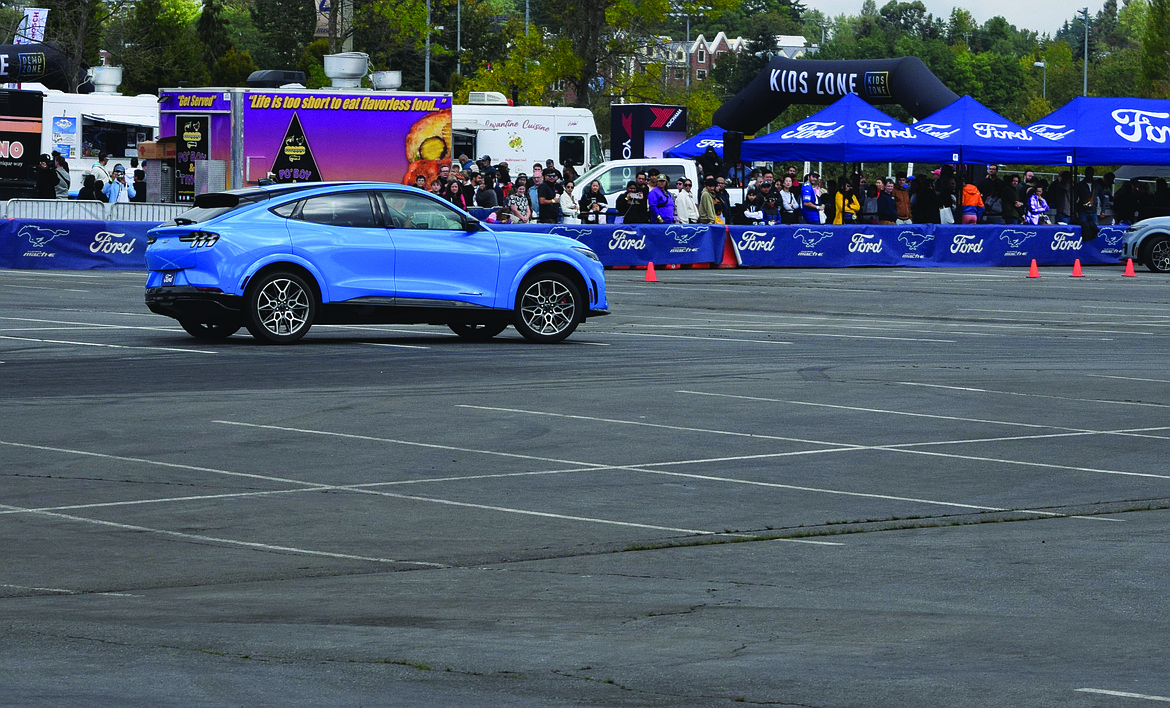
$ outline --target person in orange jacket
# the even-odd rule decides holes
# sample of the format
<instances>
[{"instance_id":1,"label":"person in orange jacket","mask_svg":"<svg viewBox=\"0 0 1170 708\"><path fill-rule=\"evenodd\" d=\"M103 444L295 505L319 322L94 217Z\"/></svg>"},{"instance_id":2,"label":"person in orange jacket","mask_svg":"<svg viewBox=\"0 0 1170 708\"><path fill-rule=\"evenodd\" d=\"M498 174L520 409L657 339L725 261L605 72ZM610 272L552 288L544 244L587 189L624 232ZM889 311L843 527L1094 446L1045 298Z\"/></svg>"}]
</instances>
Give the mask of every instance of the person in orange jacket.
<instances>
[{"instance_id":1,"label":"person in orange jacket","mask_svg":"<svg viewBox=\"0 0 1170 708\"><path fill-rule=\"evenodd\" d=\"M984 202L976 184L968 183L963 185L962 194L962 210L963 214L962 219L962 224L976 224L982 216L984 208Z\"/></svg>"}]
</instances>

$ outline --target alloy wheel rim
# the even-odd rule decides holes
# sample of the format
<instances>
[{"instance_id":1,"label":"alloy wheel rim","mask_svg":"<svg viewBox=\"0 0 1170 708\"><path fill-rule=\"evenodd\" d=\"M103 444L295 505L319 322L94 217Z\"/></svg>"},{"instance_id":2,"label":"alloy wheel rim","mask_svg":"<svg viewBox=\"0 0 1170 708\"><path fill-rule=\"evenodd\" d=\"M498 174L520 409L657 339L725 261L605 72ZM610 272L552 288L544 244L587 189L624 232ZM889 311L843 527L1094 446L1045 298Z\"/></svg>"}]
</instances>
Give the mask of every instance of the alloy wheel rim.
<instances>
[{"instance_id":1,"label":"alloy wheel rim","mask_svg":"<svg viewBox=\"0 0 1170 708\"><path fill-rule=\"evenodd\" d=\"M1170 241L1164 240L1154 245L1151 254L1151 258L1155 266L1164 271L1170 271Z\"/></svg>"},{"instance_id":2,"label":"alloy wheel rim","mask_svg":"<svg viewBox=\"0 0 1170 708\"><path fill-rule=\"evenodd\" d=\"M258 294L257 311L261 325L268 331L277 335L289 335L298 331L306 324L310 307L308 293L297 283L288 279L275 279L264 286Z\"/></svg>"},{"instance_id":3,"label":"alloy wheel rim","mask_svg":"<svg viewBox=\"0 0 1170 708\"><path fill-rule=\"evenodd\" d=\"M571 291L561 282L550 280L535 282L526 290L521 301L521 310L523 319L527 326L535 332L544 335L555 335L565 330L572 324L576 309L576 305Z\"/></svg>"}]
</instances>

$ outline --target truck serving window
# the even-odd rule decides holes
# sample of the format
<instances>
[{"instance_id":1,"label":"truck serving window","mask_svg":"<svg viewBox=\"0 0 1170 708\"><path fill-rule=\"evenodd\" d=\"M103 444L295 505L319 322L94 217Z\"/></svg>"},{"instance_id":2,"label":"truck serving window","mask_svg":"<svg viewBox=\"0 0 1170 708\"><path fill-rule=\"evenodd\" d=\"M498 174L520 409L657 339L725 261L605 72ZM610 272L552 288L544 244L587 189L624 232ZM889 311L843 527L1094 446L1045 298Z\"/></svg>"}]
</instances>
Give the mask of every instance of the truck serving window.
<instances>
[{"instance_id":1,"label":"truck serving window","mask_svg":"<svg viewBox=\"0 0 1170 708\"><path fill-rule=\"evenodd\" d=\"M563 136L560 138L559 153L559 161L562 165L571 164L575 166L580 166L585 165L585 136Z\"/></svg>"}]
</instances>

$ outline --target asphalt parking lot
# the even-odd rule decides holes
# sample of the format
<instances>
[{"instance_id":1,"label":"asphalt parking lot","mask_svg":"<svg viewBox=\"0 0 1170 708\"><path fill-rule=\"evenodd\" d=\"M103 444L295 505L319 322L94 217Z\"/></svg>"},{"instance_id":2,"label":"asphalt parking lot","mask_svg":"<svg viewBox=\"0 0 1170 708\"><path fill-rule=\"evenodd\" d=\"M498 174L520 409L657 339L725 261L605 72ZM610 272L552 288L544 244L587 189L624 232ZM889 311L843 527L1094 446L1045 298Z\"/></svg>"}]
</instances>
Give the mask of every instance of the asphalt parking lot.
<instances>
[{"instance_id":1,"label":"asphalt parking lot","mask_svg":"<svg viewBox=\"0 0 1170 708\"><path fill-rule=\"evenodd\" d=\"M1071 279L1066 268L1043 269L1038 280L1017 269L663 270L648 284L640 271L608 271L611 316L588 321L562 345L533 345L510 329L489 343L467 343L439 327L316 327L296 346L264 346L242 333L222 342L200 342L143 306L141 272L0 271L0 632L0 702L6 705L799 706L1143 706L1169 702L1170 566L1170 278L1108 266Z\"/></svg>"}]
</instances>

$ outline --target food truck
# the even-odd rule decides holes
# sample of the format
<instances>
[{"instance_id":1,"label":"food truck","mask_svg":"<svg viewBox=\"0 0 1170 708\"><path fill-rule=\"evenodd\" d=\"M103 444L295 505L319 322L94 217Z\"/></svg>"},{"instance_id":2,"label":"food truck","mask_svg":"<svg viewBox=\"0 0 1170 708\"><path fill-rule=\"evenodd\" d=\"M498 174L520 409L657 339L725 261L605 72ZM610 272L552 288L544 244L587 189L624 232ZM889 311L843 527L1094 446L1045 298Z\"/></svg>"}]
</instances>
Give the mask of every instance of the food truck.
<instances>
[{"instance_id":1,"label":"food truck","mask_svg":"<svg viewBox=\"0 0 1170 708\"><path fill-rule=\"evenodd\" d=\"M160 194L160 201L192 201L196 194L257 184L262 180L286 182L352 180L374 180L413 184L416 175L423 175L428 183L439 175L439 167L452 161L451 113L452 97L450 93L398 92L359 88L365 69L365 63L348 78L330 88L228 88L162 89L159 94L160 140L143 155L173 161L173 195ZM330 74L330 59L346 55L326 56L326 70Z\"/></svg>"}]
</instances>

